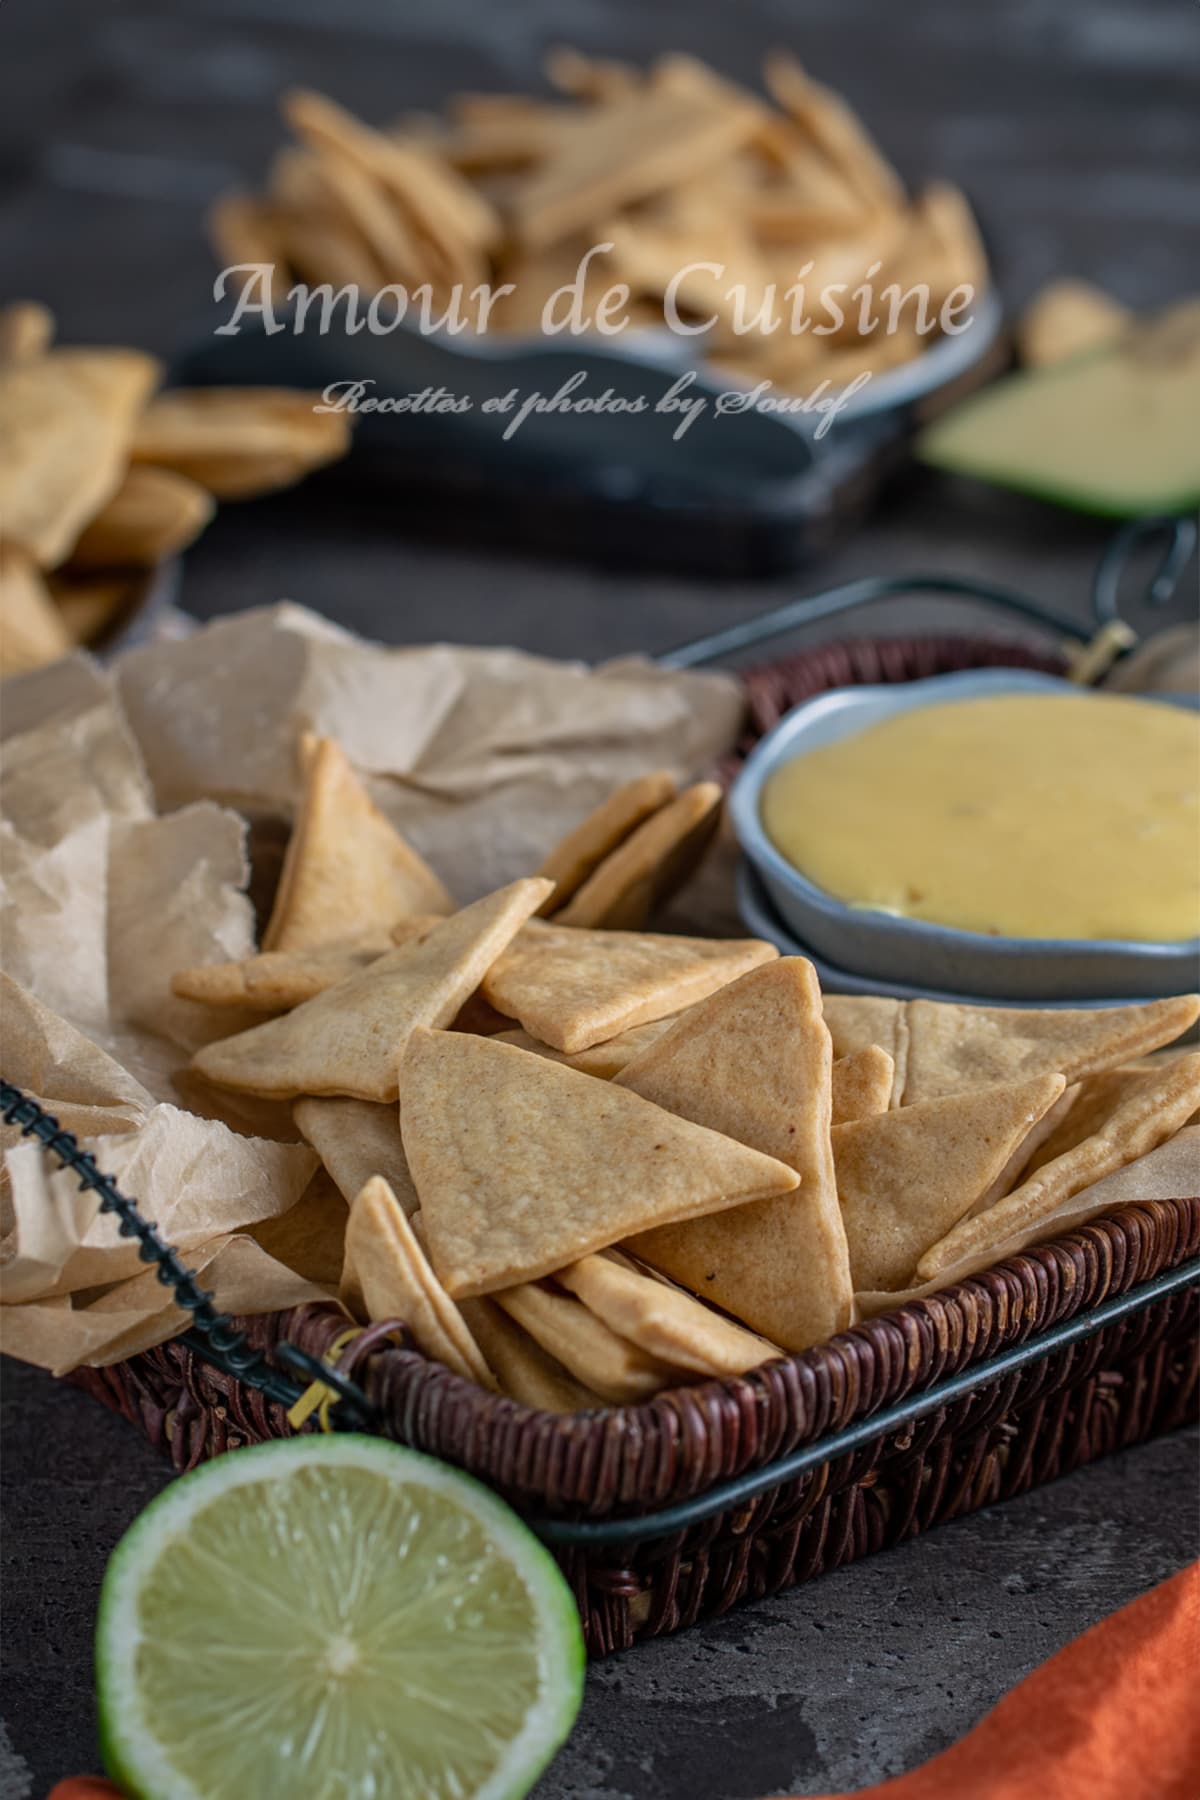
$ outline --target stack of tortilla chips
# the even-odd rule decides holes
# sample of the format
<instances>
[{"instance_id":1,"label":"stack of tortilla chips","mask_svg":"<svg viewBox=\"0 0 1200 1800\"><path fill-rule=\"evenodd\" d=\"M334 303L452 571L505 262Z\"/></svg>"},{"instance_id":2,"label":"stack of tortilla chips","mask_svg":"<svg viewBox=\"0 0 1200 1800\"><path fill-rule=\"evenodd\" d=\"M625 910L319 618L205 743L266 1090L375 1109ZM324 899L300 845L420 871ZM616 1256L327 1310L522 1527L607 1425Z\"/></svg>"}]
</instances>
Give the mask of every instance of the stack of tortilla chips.
<instances>
[{"instance_id":1,"label":"stack of tortilla chips","mask_svg":"<svg viewBox=\"0 0 1200 1800\"><path fill-rule=\"evenodd\" d=\"M386 288L462 294L461 319L484 330L538 333L546 304L582 270L580 317L592 328L603 300L603 328L663 326L665 299L688 326L713 321L696 343L735 377L801 392L907 362L926 346L910 301L893 330L864 319L851 294L858 283L928 288L926 327L960 285L980 294L988 285L987 260L967 201L955 186L934 180L912 199L849 105L781 51L766 59L767 101L685 55L665 55L646 71L562 49L546 59L557 99L511 94L460 94L443 118L423 115L374 129L323 95L299 90L284 97L283 112L298 141L276 155L263 196L229 193L209 218L214 248L224 265L270 265L279 304L295 282L373 295ZM808 317L793 324L787 290L804 282ZM819 308L817 298L827 288L844 298L840 322ZM499 293L486 317L473 311L485 284ZM777 322L757 326L765 305Z\"/></svg>"},{"instance_id":2,"label":"stack of tortilla chips","mask_svg":"<svg viewBox=\"0 0 1200 1800\"><path fill-rule=\"evenodd\" d=\"M641 930L646 894L662 897L692 860L714 796L676 796L658 774L617 792L549 854L542 871L461 908L372 803L336 742L304 740L304 793L260 955L179 972L178 995L264 1015L261 1022L205 1045L190 1075L211 1106L287 1102L347 1205L342 1301L357 1320L403 1319L421 1349L464 1377L538 1407L562 1410L635 1402L676 1384L738 1373L823 1340L897 1293L1035 1228L1075 1195L1172 1138L1200 1107L1200 1052L1143 1060L1187 1031L1200 1014L1196 996L1099 1011L1023 1011L822 995L811 964L762 942L695 939Z\"/></svg>"},{"instance_id":3,"label":"stack of tortilla chips","mask_svg":"<svg viewBox=\"0 0 1200 1800\"><path fill-rule=\"evenodd\" d=\"M45 306L18 301L0 311L0 674L13 675L55 660L76 646L101 640L143 591L152 568L187 547L209 522L217 499L246 497L298 481L308 471L343 454L349 443L346 416L313 412L315 396L287 390L181 390L155 394L164 373L156 359L134 349L53 347L54 319Z\"/></svg>"}]
</instances>

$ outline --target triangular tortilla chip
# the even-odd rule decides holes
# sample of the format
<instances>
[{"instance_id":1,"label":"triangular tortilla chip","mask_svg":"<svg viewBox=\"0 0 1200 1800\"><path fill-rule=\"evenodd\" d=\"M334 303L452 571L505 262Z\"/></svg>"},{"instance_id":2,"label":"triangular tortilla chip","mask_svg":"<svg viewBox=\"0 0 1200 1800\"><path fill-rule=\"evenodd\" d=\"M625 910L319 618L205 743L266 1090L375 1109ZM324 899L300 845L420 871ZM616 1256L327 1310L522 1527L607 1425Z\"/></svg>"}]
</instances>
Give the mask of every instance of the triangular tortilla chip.
<instances>
[{"instance_id":1,"label":"triangular tortilla chip","mask_svg":"<svg viewBox=\"0 0 1200 1800\"><path fill-rule=\"evenodd\" d=\"M1007 1162L1015 1148L1062 1093L1065 1083L1059 1074L1045 1074L1026 1082L982 1087L835 1127L831 1135L855 1289L874 1291L907 1285L923 1252L966 1214Z\"/></svg>"},{"instance_id":2,"label":"triangular tortilla chip","mask_svg":"<svg viewBox=\"0 0 1200 1800\"><path fill-rule=\"evenodd\" d=\"M194 1059L193 1068L218 1085L267 1097L334 1095L384 1102L397 1099L399 1058L408 1033L418 1025L449 1026L492 962L544 897L547 884L529 878L512 884L452 916L424 939L399 946L357 974L280 1017L204 1047Z\"/></svg>"},{"instance_id":3,"label":"triangular tortilla chip","mask_svg":"<svg viewBox=\"0 0 1200 1800\"><path fill-rule=\"evenodd\" d=\"M504 1394L527 1407L559 1413L570 1413L602 1407L602 1399L577 1381L490 1298L463 1300L460 1310L481 1349Z\"/></svg>"},{"instance_id":4,"label":"triangular tortilla chip","mask_svg":"<svg viewBox=\"0 0 1200 1800\"><path fill-rule=\"evenodd\" d=\"M497 1304L574 1376L612 1405L634 1404L680 1382L683 1371L652 1356L614 1331L577 1299L531 1282L494 1295Z\"/></svg>"},{"instance_id":5,"label":"triangular tortilla chip","mask_svg":"<svg viewBox=\"0 0 1200 1800\"><path fill-rule=\"evenodd\" d=\"M1200 1017L1200 996L1181 996L1142 1004L1092 1010L979 1007L916 1000L907 1004L909 1043L902 1102L907 1105L994 1081L1026 1079L1044 1072L1059 1071L1069 1082L1134 1058L1174 1041Z\"/></svg>"},{"instance_id":6,"label":"triangular tortilla chip","mask_svg":"<svg viewBox=\"0 0 1200 1800\"><path fill-rule=\"evenodd\" d=\"M761 963L778 957L775 947L760 940L712 940L654 934L580 930L535 921L489 972L482 986L486 998L548 1046L569 1053L579 1052L637 1026L683 1009Z\"/></svg>"},{"instance_id":7,"label":"triangular tortilla chip","mask_svg":"<svg viewBox=\"0 0 1200 1800\"><path fill-rule=\"evenodd\" d=\"M1058 1130L1080 1094L1080 1083L1067 1086L1042 1117L1033 1124L1024 1138L1017 1144L1008 1160L992 1182L964 1217L970 1217L982 1212L1013 1191L1021 1178L1038 1162L1040 1149Z\"/></svg>"},{"instance_id":8,"label":"triangular tortilla chip","mask_svg":"<svg viewBox=\"0 0 1200 1800\"><path fill-rule=\"evenodd\" d=\"M677 891L699 863L720 822L722 791L717 783L703 782L685 790L638 826L628 838L609 853L562 910L555 913L556 923L578 927L634 930L642 928L659 905Z\"/></svg>"},{"instance_id":9,"label":"triangular tortilla chip","mask_svg":"<svg viewBox=\"0 0 1200 1800\"><path fill-rule=\"evenodd\" d=\"M675 1285L647 1273L615 1252L589 1256L559 1271L554 1279L578 1298L613 1331L660 1360L698 1374L717 1377L739 1375L781 1355L779 1348L708 1307Z\"/></svg>"},{"instance_id":10,"label":"triangular tortilla chip","mask_svg":"<svg viewBox=\"0 0 1200 1800\"><path fill-rule=\"evenodd\" d=\"M832 1067L832 1120L835 1125L870 1117L888 1110L894 1086L895 1064L890 1054L879 1045L869 1044L861 1049L835 1060Z\"/></svg>"},{"instance_id":11,"label":"triangular tortilla chip","mask_svg":"<svg viewBox=\"0 0 1200 1800\"><path fill-rule=\"evenodd\" d=\"M1076 1194L1157 1148L1182 1128L1200 1103L1200 1053L1194 1052L1173 1060L1127 1093L1095 1133L1037 1169L1014 1192L983 1213L962 1222L932 1246L920 1259L916 1272L921 1280L931 1279L965 1257L1031 1226Z\"/></svg>"},{"instance_id":12,"label":"triangular tortilla chip","mask_svg":"<svg viewBox=\"0 0 1200 1800\"><path fill-rule=\"evenodd\" d=\"M850 996L825 994L823 998L824 1018L832 1039L834 1057L840 1060L872 1046L884 1049L892 1058L894 1067L892 1105L899 1106L903 1092L908 1042L906 1002L879 996Z\"/></svg>"},{"instance_id":13,"label":"triangular tortilla chip","mask_svg":"<svg viewBox=\"0 0 1200 1800\"><path fill-rule=\"evenodd\" d=\"M371 1322L395 1318L404 1321L422 1352L479 1385L495 1388L495 1381L459 1310L441 1288L394 1194L383 1177L372 1177L352 1204L346 1229L345 1262L354 1289L361 1292L367 1317Z\"/></svg>"},{"instance_id":14,"label":"triangular tortilla chip","mask_svg":"<svg viewBox=\"0 0 1200 1800\"><path fill-rule=\"evenodd\" d=\"M638 825L674 797L676 784L668 771L656 771L633 779L608 796L551 850L536 873L556 884L545 910L552 911L566 903L594 870Z\"/></svg>"},{"instance_id":15,"label":"triangular tortilla chip","mask_svg":"<svg viewBox=\"0 0 1200 1800\"><path fill-rule=\"evenodd\" d=\"M454 1297L492 1292L542 1275L655 1223L687 1218L793 1189L797 1182L791 1168L666 1113L632 1093L507 1045L471 1035L417 1030L408 1040L401 1069L401 1130L434 1266Z\"/></svg>"},{"instance_id":16,"label":"triangular tortilla chip","mask_svg":"<svg viewBox=\"0 0 1200 1800\"><path fill-rule=\"evenodd\" d=\"M853 1290L830 1145L832 1052L816 976L808 961L793 956L754 971L710 998L615 1078L615 1082L676 1113L785 1162L801 1176L799 1190L726 1216L718 1215L637 1235L629 1245L638 1256L787 1349L799 1351L849 1325Z\"/></svg>"},{"instance_id":17,"label":"triangular tortilla chip","mask_svg":"<svg viewBox=\"0 0 1200 1800\"><path fill-rule=\"evenodd\" d=\"M839 1058L873 1043L889 1051L896 1064L893 1106L918 1103L975 1086L1027 1079L1042 1073L1060 1071L1069 1082L1138 1057L1179 1038L1200 1016L1200 997L1189 995L1106 1009L1025 1009L837 995L824 997L825 1017Z\"/></svg>"},{"instance_id":18,"label":"triangular tortilla chip","mask_svg":"<svg viewBox=\"0 0 1200 1800\"><path fill-rule=\"evenodd\" d=\"M373 1175L383 1177L406 1215L411 1219L420 1206L404 1153L397 1106L351 1099L309 1097L296 1101L293 1110L296 1125L318 1156L348 1203L352 1203Z\"/></svg>"},{"instance_id":19,"label":"triangular tortilla chip","mask_svg":"<svg viewBox=\"0 0 1200 1800\"><path fill-rule=\"evenodd\" d=\"M132 349L56 349L32 361L0 367L0 516L7 542L21 547L42 568L56 567L69 553L82 528L112 496L124 477L135 421L162 372L156 360Z\"/></svg>"},{"instance_id":20,"label":"triangular tortilla chip","mask_svg":"<svg viewBox=\"0 0 1200 1800\"><path fill-rule=\"evenodd\" d=\"M285 858L278 894L261 944L264 951L302 950L356 936L384 933L397 921L416 914L451 913L454 903L439 879L373 803L338 743L331 738L322 739L304 763L304 789Z\"/></svg>"},{"instance_id":21,"label":"triangular tortilla chip","mask_svg":"<svg viewBox=\"0 0 1200 1800\"><path fill-rule=\"evenodd\" d=\"M74 647L70 631L50 592L41 573L29 556L12 543L0 542L0 680L57 661Z\"/></svg>"},{"instance_id":22,"label":"triangular tortilla chip","mask_svg":"<svg viewBox=\"0 0 1200 1800\"><path fill-rule=\"evenodd\" d=\"M603 1079L611 1079L632 1060L673 1027L681 1015L673 1014L636 1027L580 1052L569 1054L552 1048L519 1027L494 1034L500 1040Z\"/></svg>"},{"instance_id":23,"label":"triangular tortilla chip","mask_svg":"<svg viewBox=\"0 0 1200 1800\"><path fill-rule=\"evenodd\" d=\"M171 979L171 991L179 997L218 1007L241 1007L273 1016L287 1012L367 967L392 948L392 937L385 935L371 939L347 940L298 951L272 951L235 961L207 964L177 972Z\"/></svg>"}]
</instances>

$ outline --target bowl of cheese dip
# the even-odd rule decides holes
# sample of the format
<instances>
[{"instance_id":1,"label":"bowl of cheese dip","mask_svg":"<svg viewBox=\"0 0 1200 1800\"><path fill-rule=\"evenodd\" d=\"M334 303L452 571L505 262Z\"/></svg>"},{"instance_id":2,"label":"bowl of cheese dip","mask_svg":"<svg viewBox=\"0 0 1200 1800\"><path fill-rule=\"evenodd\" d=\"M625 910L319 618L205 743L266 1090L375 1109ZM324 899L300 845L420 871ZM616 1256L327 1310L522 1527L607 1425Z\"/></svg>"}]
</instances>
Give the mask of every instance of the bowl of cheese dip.
<instances>
[{"instance_id":1,"label":"bowl of cheese dip","mask_svg":"<svg viewBox=\"0 0 1200 1800\"><path fill-rule=\"evenodd\" d=\"M851 973L1004 999L1143 997L1191 989L1200 959L1200 709L1184 700L1100 693L1028 671L988 669L903 684L835 690L793 709L755 749L734 786L730 807L740 842L782 920L814 951Z\"/></svg>"}]
</instances>

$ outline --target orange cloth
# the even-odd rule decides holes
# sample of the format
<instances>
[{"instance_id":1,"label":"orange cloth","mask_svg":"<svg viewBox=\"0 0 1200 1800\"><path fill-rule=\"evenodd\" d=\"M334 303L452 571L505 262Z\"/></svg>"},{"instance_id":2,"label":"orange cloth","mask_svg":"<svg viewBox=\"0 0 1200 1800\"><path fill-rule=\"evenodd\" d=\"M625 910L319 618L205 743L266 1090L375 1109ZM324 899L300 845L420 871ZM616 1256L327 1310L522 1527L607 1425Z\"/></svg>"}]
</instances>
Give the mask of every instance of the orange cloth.
<instances>
[{"instance_id":1,"label":"orange cloth","mask_svg":"<svg viewBox=\"0 0 1200 1800\"><path fill-rule=\"evenodd\" d=\"M1200 1711L1195 1702L1200 1661L1200 1562L1115 1613L1074 1641L1020 1683L961 1741L912 1772L851 1796L821 1796L818 1800L1196 1800L1200 1793ZM118 1789L104 1781L78 1777L58 1784L48 1800L122 1800Z\"/></svg>"},{"instance_id":2,"label":"orange cloth","mask_svg":"<svg viewBox=\"0 0 1200 1800\"><path fill-rule=\"evenodd\" d=\"M1091 1628L1027 1677L960 1741L914 1771L856 1793L852 1800L1199 1800L1200 1773L1200 1566L1198 1562ZM850 1800L849 1796L825 1796L818 1800Z\"/></svg>"}]
</instances>

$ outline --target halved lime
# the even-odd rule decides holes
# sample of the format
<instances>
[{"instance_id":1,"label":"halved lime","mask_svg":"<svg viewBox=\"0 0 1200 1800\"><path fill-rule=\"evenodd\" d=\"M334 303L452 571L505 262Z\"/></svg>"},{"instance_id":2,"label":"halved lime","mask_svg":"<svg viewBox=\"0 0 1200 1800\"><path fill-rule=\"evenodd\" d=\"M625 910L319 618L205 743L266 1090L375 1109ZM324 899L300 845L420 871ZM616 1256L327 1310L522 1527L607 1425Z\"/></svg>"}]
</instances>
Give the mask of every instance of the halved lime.
<instances>
[{"instance_id":1,"label":"halved lime","mask_svg":"<svg viewBox=\"0 0 1200 1800\"><path fill-rule=\"evenodd\" d=\"M479 1483L442 1463L374 1437L313 1435L235 1451L180 1479L149 1506L123 1538L106 1569L97 1628L96 1659L101 1743L108 1771L136 1800L504 1800L525 1794L570 1729L581 1699L585 1653L571 1593L550 1556L507 1507Z\"/></svg>"}]
</instances>

